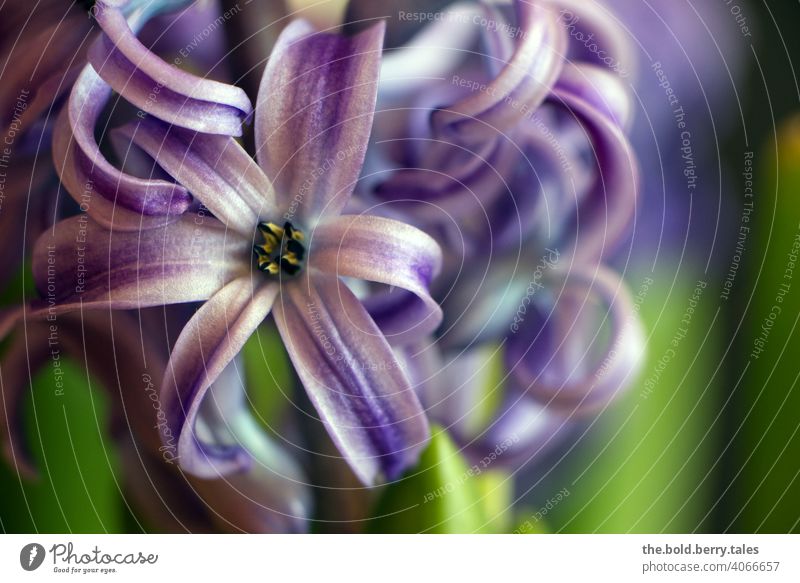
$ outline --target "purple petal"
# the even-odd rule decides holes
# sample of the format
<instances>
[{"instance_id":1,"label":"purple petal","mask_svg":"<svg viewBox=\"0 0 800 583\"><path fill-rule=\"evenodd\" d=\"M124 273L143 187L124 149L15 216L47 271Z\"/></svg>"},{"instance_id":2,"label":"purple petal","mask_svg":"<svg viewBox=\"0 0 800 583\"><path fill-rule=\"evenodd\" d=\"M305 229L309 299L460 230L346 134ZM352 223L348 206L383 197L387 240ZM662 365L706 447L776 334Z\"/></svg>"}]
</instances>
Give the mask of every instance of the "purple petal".
<instances>
[{"instance_id":1,"label":"purple petal","mask_svg":"<svg viewBox=\"0 0 800 583\"><path fill-rule=\"evenodd\" d=\"M236 355L250 336L269 313L278 291L277 284L265 283L258 287L249 276L244 276L227 284L200 308L181 333L175 345L162 383L161 397L166 416L166 427L170 429L167 436L162 432L166 444L172 437L176 438L179 463L185 471L199 477L212 478L232 472L247 469L251 461L250 456L236 443L211 443L201 441L196 431L197 416L206 393L212 384ZM218 399L229 398L223 393L231 387L222 386Z\"/></svg>"},{"instance_id":2,"label":"purple petal","mask_svg":"<svg viewBox=\"0 0 800 583\"><path fill-rule=\"evenodd\" d=\"M566 34L555 13L548 7L525 0L518 0L515 4L520 39L511 58L496 78L491 81L484 90L477 90L470 96L433 114L432 122L437 131L446 134L454 131L463 142L480 142L486 139L487 132L508 132L542 103L553 86L561 70L566 42Z\"/></svg>"},{"instance_id":3,"label":"purple petal","mask_svg":"<svg viewBox=\"0 0 800 583\"><path fill-rule=\"evenodd\" d=\"M511 60L516 48L515 44L516 31L512 28L504 28L499 26L491 27L487 25L481 28L483 42L486 48L486 65L493 76L497 76L502 70L504 64ZM496 6L484 5L482 17L489 21L501 23L505 20L503 6Z\"/></svg>"},{"instance_id":4,"label":"purple petal","mask_svg":"<svg viewBox=\"0 0 800 583\"><path fill-rule=\"evenodd\" d=\"M494 420L487 428L473 439L465 442L466 454L474 459L480 460L487 456L497 455L497 449L499 445L502 453L496 460L500 467L517 468L546 453L566 439L575 424L573 420L559 415L544 407L529 395L511 391L509 395L499 407Z\"/></svg>"},{"instance_id":5,"label":"purple petal","mask_svg":"<svg viewBox=\"0 0 800 583\"><path fill-rule=\"evenodd\" d=\"M594 65L567 63L564 68L556 84L557 89L579 97L607 115L620 127L627 128L632 120L633 110L632 97L624 81L617 75L605 68Z\"/></svg>"},{"instance_id":6,"label":"purple petal","mask_svg":"<svg viewBox=\"0 0 800 583\"><path fill-rule=\"evenodd\" d=\"M444 211L456 219L484 215L486 205L491 205L508 190L507 177L512 173L519 156L516 145L508 139L486 140L480 149L474 150L438 138L422 144L428 146L418 163L408 168L400 168L376 188L375 194L381 201L390 201L412 215L427 217Z\"/></svg>"},{"instance_id":7,"label":"purple petal","mask_svg":"<svg viewBox=\"0 0 800 583\"><path fill-rule=\"evenodd\" d=\"M168 125L153 118L147 119L121 128L120 132L155 159L160 166L187 189L222 221L225 225L246 237L252 237L260 217L277 217L277 211L273 203L275 196L270 182L255 162L233 138L204 134Z\"/></svg>"},{"instance_id":8,"label":"purple petal","mask_svg":"<svg viewBox=\"0 0 800 583\"><path fill-rule=\"evenodd\" d=\"M311 278L306 278L284 285L281 296L274 309L275 320L295 368L330 435L359 478L367 485L396 478L416 461L429 436L427 420L419 402L388 343L356 297L337 278L317 273Z\"/></svg>"},{"instance_id":9,"label":"purple petal","mask_svg":"<svg viewBox=\"0 0 800 583\"><path fill-rule=\"evenodd\" d=\"M545 244L559 233L565 206L569 201L568 193L575 187L571 172L566 172L563 165L567 138L560 138L556 146L536 129L520 136L519 141L522 145L522 154L518 154L513 172L508 176L509 192L487 207L487 224L470 225L472 229L466 228L465 236L478 241L488 229L498 252L514 251L524 247L530 248L533 240ZM481 251L481 246L476 250Z\"/></svg>"},{"instance_id":10,"label":"purple petal","mask_svg":"<svg viewBox=\"0 0 800 583\"><path fill-rule=\"evenodd\" d=\"M195 485L201 498L212 509L212 518L224 531L241 532L305 532L308 528L311 503L310 491L302 469L286 450L270 438L255 420L247 404L238 359L234 359L217 378L202 403L195 426L199 438L208 433L217 446L229 450L241 447L253 460L245 470L214 481L190 478Z\"/></svg>"},{"instance_id":11,"label":"purple petal","mask_svg":"<svg viewBox=\"0 0 800 583\"><path fill-rule=\"evenodd\" d=\"M252 111L252 106L244 91L234 86L195 76L165 62L145 47L136 37L130 27L137 28L148 16L146 6L132 13L130 26L121 11L101 0L95 5L94 16L104 33L89 50L89 60L101 77L123 97L144 111L173 124L203 132L236 136L241 135L241 124Z\"/></svg>"},{"instance_id":12,"label":"purple petal","mask_svg":"<svg viewBox=\"0 0 800 583\"><path fill-rule=\"evenodd\" d=\"M424 27L409 41L398 48L386 51L381 62L379 100L404 98L417 92L434 80L448 77L469 54L469 48L477 37L478 27L465 24L472 23L475 16L480 16L481 12L475 5L459 3L449 7L444 18L439 19Z\"/></svg>"},{"instance_id":13,"label":"purple petal","mask_svg":"<svg viewBox=\"0 0 800 583\"><path fill-rule=\"evenodd\" d=\"M644 355L645 335L631 296L625 285L614 273L603 267L598 267L596 273L589 269L569 274L549 313L542 309L529 310L517 333L510 336L507 344L506 363L520 387L542 404L565 413L582 413L598 411L634 381Z\"/></svg>"},{"instance_id":14,"label":"purple petal","mask_svg":"<svg viewBox=\"0 0 800 583\"><path fill-rule=\"evenodd\" d=\"M579 94L573 93L565 87L557 87L552 94L554 102L562 104L583 126L591 145L591 151L596 161L596 177L590 191L577 207L571 230L575 239L565 241L563 246L572 247L572 252L579 263L590 262L610 254L629 229L636 209L639 177L638 164L627 137L622 130L606 112L593 106Z\"/></svg>"},{"instance_id":15,"label":"purple petal","mask_svg":"<svg viewBox=\"0 0 800 583\"><path fill-rule=\"evenodd\" d=\"M38 240L34 250L33 276L41 297L28 316L52 314L87 308L127 309L206 300L234 277L248 273L250 269L250 244L246 239L232 236L219 221L201 214L184 215L174 223L142 232L111 232L82 215L62 221Z\"/></svg>"},{"instance_id":16,"label":"purple petal","mask_svg":"<svg viewBox=\"0 0 800 583\"><path fill-rule=\"evenodd\" d=\"M383 316L377 323L391 344L400 344L431 334L442 321L442 311L428 291L432 280L439 273L441 266L441 254L438 244L429 236L416 228L392 219L366 215L344 215L323 222L312 233L310 242L309 265L327 273L381 283L406 290L412 294L403 294L398 290L385 295L384 300L390 303L391 307L384 306ZM398 309L398 302L402 304L402 309Z\"/></svg>"},{"instance_id":17,"label":"purple petal","mask_svg":"<svg viewBox=\"0 0 800 583\"><path fill-rule=\"evenodd\" d=\"M53 139L53 156L56 169L65 187L81 208L101 224L118 229L132 230L165 223L164 215L177 215L185 212L191 201L191 197L185 189L178 185L160 180L145 180L122 173L107 161L100 151L94 136L94 132L98 119L110 96L110 89L88 65L81 73L73 89L68 105L59 117Z\"/></svg>"},{"instance_id":18,"label":"purple petal","mask_svg":"<svg viewBox=\"0 0 800 583\"><path fill-rule=\"evenodd\" d=\"M384 27L383 22L353 37L318 33L305 21L294 21L284 30L277 42L262 79L256 110L255 136L258 161L275 184L280 197L279 204L287 213L287 220L296 215L300 222L312 223L323 214L336 215L344 207L359 177L373 120Z\"/></svg>"}]
</instances>

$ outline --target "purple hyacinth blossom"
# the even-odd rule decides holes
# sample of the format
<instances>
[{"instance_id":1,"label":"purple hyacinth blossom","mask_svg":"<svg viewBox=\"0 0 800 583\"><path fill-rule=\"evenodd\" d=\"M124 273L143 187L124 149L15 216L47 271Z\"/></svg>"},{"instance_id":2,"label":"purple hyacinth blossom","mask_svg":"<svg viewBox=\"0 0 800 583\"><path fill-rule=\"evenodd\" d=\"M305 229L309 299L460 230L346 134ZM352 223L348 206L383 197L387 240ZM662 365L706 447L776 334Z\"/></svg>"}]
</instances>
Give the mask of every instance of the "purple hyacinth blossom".
<instances>
[{"instance_id":1,"label":"purple hyacinth blossom","mask_svg":"<svg viewBox=\"0 0 800 583\"><path fill-rule=\"evenodd\" d=\"M240 364L235 360L215 381L198 417L201 438L207 447L224 447L233 441L241 445L251 459L247 470L231 476L208 480L181 473L174 461L175 444L170 435L164 443L163 411L153 376L163 373L169 355L166 344L158 341L165 314L143 313L141 320L126 312L93 311L82 314L66 314L53 321L30 322L14 336L14 340L0 362L2 385L0 404L0 442L8 464L26 479L36 479L39 474L30 454L21 422L24 393L32 388L30 381L39 369L52 363L54 357L84 363L90 376L108 395L110 402L109 435L120 446L126 463L122 467L125 488L137 508L152 525L166 532L209 532L215 529L237 532L302 532L307 530L312 503L306 479L296 460L257 427L246 403ZM53 343L53 325L57 328L57 344Z\"/></svg>"},{"instance_id":2,"label":"purple hyacinth blossom","mask_svg":"<svg viewBox=\"0 0 800 583\"><path fill-rule=\"evenodd\" d=\"M383 69L378 115L385 132L376 136L377 145L367 167L377 200L395 205L412 197L429 204L402 206L429 230L438 222L438 230L457 242L445 246L445 262L453 252L456 259L486 256L485 238L503 247L524 245L532 233L584 264L608 257L628 232L635 207L638 176L637 164L624 130L630 119L631 97L623 78L607 67L585 59L566 60L577 41L569 35L564 13L551 6L520 0L513 3L515 18L493 5L462 3L408 44L387 56ZM421 51L435 55L421 71L415 66ZM451 236L455 224L470 236ZM608 22L595 17L591 22L610 27ZM603 36L615 37L613 30Z\"/></svg>"},{"instance_id":3,"label":"purple hyacinth blossom","mask_svg":"<svg viewBox=\"0 0 800 583\"><path fill-rule=\"evenodd\" d=\"M115 89L140 108L137 114L141 119L149 113L178 126L221 135L240 135L243 118L252 113L252 105L244 92L237 87L191 74L161 60L141 43L135 35L153 16L178 3L149 2L145 3L99 0L94 8L93 14L103 33L88 50L90 63L79 74L67 104L58 119L53 138L54 161L63 185L80 207L99 223L118 230L136 230L173 220L189 207L193 198L183 186L155 177L139 178L120 171L105 157L95 139L94 130Z\"/></svg>"},{"instance_id":4,"label":"purple hyacinth blossom","mask_svg":"<svg viewBox=\"0 0 800 583\"><path fill-rule=\"evenodd\" d=\"M157 185L174 190L153 197L154 212L144 203L138 229L134 227L135 209L123 201L124 224L117 229L112 178L127 180L125 194L146 197L153 182L141 184L109 168L106 182L96 180L95 191L107 191L91 199L89 214L64 220L38 242L34 255L34 277L44 298L33 307L39 313L92 309L122 309L205 301L177 339L163 380L161 398L177 441L181 468L197 476L215 477L247 468L252 461L238 446L206 448L198 437L197 422L206 393L260 323L272 314L299 376L332 437L361 480L368 485L395 477L412 464L429 437L426 416L389 346L433 332L442 318L427 289L440 267L440 250L434 240L415 228L391 219L361 215L340 215L357 181L372 124L384 26L378 25L352 38L320 33L301 20L285 28L268 62L254 112L258 165L231 136L226 102L218 132L192 122L189 110L175 116L153 107L152 115L119 130L154 159L178 184L161 181ZM102 81L86 70L71 99L70 125L64 125L66 148L55 148L62 176L78 183L101 163L90 130L97 117L92 113L84 120L80 106L95 108ZM341 277L367 280L411 291L420 307L402 327L380 329ZM181 197L185 191L202 204L185 212L158 205ZM168 74L150 59L146 74L155 79ZM95 153L87 165L84 146ZM76 254L76 240L86 247ZM142 87L132 88L137 100Z\"/></svg>"},{"instance_id":5,"label":"purple hyacinth blossom","mask_svg":"<svg viewBox=\"0 0 800 583\"><path fill-rule=\"evenodd\" d=\"M173 65L168 65L144 46L134 33L153 15L154 9L163 10L159 3L146 3L136 8L128 18L120 8L127 0L99 0L92 12L103 33L89 50L89 61L102 79L134 105L172 124L208 133L241 136L241 123L253 110L246 94L240 88L190 74Z\"/></svg>"},{"instance_id":6,"label":"purple hyacinth blossom","mask_svg":"<svg viewBox=\"0 0 800 583\"><path fill-rule=\"evenodd\" d=\"M0 251L0 258L6 268L0 276L0 286L16 273L16 268L30 252L33 242L59 212L59 198L51 195L58 182L52 166L43 153L49 149L59 112L77 80L83 79L82 90L86 92L86 75L80 75L87 62L89 50L101 30L91 15L91 3L68 3L46 0L37 3L34 10L16 3L6 3L0 10L0 68L5 82L0 90L0 140L4 147L0 167L6 176L1 188L4 198L0 215L0 230L7 235L7 243ZM152 17L188 4L188 0L117 0L113 2L101 2L97 13L112 10L128 19L137 27L149 21ZM95 192L90 182L73 180L70 190L81 205ZM99 109L89 111L100 114L100 100L93 100ZM176 196L176 207L181 204L180 197Z\"/></svg>"},{"instance_id":7,"label":"purple hyacinth blossom","mask_svg":"<svg viewBox=\"0 0 800 583\"><path fill-rule=\"evenodd\" d=\"M573 418L598 413L634 380L642 359L645 338L630 293L620 277L605 266L630 231L638 189L638 166L627 135L632 113L632 95L626 76L635 69L630 48L610 12L591 3L569 2L536 3L520 0L510 3L458 3L404 46L388 53L382 71L378 133L366 170L362 198L397 217L405 216L438 238L444 252L445 270L434 295L442 300L445 318L434 345L418 349L409 362L424 403L463 445L482 447L513 435L523 436L510 459L538 451ZM486 387L486 347L496 350L504 364L502 382ZM477 404L500 388L505 394L494 415L475 423ZM396 297L373 302L370 309L379 321L403 300ZM616 70L585 39L598 41L619 59ZM423 67L414 67L421 55L426 55Z\"/></svg>"},{"instance_id":8,"label":"purple hyacinth blossom","mask_svg":"<svg viewBox=\"0 0 800 583\"><path fill-rule=\"evenodd\" d=\"M459 314L459 308L468 310L458 332L475 335L460 343L444 335L435 342L403 348L403 356L429 416L445 426L469 454L480 457L503 441L511 444L500 463L513 466L543 453L558 443L575 424L602 410L634 381L642 362L646 337L630 293L614 272L601 266L585 272L554 273L532 279L518 277L510 270L490 276L472 298L473 305L445 304L445 315ZM492 304L485 311L479 303Z\"/></svg>"}]
</instances>

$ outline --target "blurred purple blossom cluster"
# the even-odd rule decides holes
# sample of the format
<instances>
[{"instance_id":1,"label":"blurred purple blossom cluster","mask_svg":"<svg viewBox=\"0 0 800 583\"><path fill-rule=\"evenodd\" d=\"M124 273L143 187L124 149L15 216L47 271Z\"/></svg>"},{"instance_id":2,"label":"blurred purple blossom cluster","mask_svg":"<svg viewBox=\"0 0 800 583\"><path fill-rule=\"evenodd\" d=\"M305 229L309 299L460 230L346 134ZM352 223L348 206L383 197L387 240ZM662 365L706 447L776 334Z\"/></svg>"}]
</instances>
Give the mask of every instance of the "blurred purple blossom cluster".
<instances>
[{"instance_id":1,"label":"blurred purple blossom cluster","mask_svg":"<svg viewBox=\"0 0 800 583\"><path fill-rule=\"evenodd\" d=\"M244 373L242 349L259 327L275 325L310 405L295 408L326 428L342 472L351 472L366 487L395 480L414 467L435 426L445 429L469 457L514 467L556 445L571 425L599 413L634 380L644 353L644 333L633 297L614 265L621 244L629 242L639 194L639 165L631 143L638 64L631 31L608 4L570 0L467 1L450 4L430 18L408 9L388 20L413 21L413 36L391 47L384 46L385 21L366 18L355 31L324 30L289 12L261 23L276 40L246 68L264 70L256 94L246 94L232 74L244 68L233 19L249 18L245 7L176 0L98 0L89 6L42 1L35 11L2 8L0 47L6 67L0 92L2 173L3 285L30 259L37 295L2 311L0 329L13 340L3 357L3 442L9 463L27 476L37 473L22 436L20 411L32 370L44 365L54 353L83 362L113 396L112 435L120 443L132 496L160 529L304 531L314 513L309 471L320 456L289 421L283 436L267 433L252 415L248 395L259 390ZM210 510L199 512L186 501L198 495ZM162 505L186 511L166 517Z\"/></svg>"}]
</instances>

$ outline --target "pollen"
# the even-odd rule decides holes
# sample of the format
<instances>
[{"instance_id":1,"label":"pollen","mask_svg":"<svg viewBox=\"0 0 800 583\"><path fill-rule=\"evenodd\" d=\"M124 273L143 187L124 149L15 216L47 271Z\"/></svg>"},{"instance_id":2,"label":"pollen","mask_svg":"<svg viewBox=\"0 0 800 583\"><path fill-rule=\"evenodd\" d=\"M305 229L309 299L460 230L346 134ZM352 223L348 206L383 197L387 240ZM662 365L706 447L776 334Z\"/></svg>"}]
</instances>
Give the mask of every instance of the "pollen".
<instances>
[{"instance_id":1,"label":"pollen","mask_svg":"<svg viewBox=\"0 0 800 583\"><path fill-rule=\"evenodd\" d=\"M253 246L253 250L259 270L272 275L277 275L281 273L288 275L296 275L302 268L306 250L303 242L305 238L304 233L289 222L285 222L282 228L273 222L260 222L257 228L262 237L263 243Z\"/></svg>"}]
</instances>

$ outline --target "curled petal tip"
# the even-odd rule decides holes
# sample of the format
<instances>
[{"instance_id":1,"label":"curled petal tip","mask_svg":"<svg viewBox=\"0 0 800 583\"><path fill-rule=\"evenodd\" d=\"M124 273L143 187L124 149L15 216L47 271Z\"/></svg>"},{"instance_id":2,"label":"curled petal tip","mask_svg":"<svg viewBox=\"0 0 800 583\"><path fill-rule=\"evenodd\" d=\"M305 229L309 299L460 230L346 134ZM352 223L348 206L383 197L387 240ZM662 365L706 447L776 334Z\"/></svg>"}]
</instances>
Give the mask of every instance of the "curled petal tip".
<instances>
[{"instance_id":1,"label":"curled petal tip","mask_svg":"<svg viewBox=\"0 0 800 583\"><path fill-rule=\"evenodd\" d=\"M64 186L80 207L97 221L105 225L127 230L139 229L161 221L161 217L174 217L187 211L192 199L188 192L179 185L161 180L141 179L122 172L113 166L102 154L94 136L95 127L102 111L110 96L110 90L88 65L80 74L74 86L67 106L59 115L53 137L53 158L56 170Z\"/></svg>"},{"instance_id":2,"label":"curled petal tip","mask_svg":"<svg viewBox=\"0 0 800 583\"><path fill-rule=\"evenodd\" d=\"M213 134L240 136L242 122L253 112L252 105L243 90L237 87L193 75L165 62L143 45L137 38L132 28L138 28L151 16L149 7L136 7L128 19L118 7L100 1L93 14L104 32L89 49L89 60L100 76L124 98L142 110L172 124Z\"/></svg>"},{"instance_id":3,"label":"curled petal tip","mask_svg":"<svg viewBox=\"0 0 800 583\"><path fill-rule=\"evenodd\" d=\"M170 431L161 433L166 445L173 445L177 439L177 457L181 467L192 475L210 478L246 470L251 457L237 444L210 445L199 438L196 426L204 399L214 383L242 348L249 337L269 313L278 291L277 285L266 284L256 288L248 275L234 280L219 291L201 307L182 331L173 349L162 384L161 397L166 413L165 427ZM229 384L215 389L214 399L231 397L224 392L241 391L240 386Z\"/></svg>"},{"instance_id":4,"label":"curled petal tip","mask_svg":"<svg viewBox=\"0 0 800 583\"><path fill-rule=\"evenodd\" d=\"M580 414L595 413L617 397L634 382L643 361L645 350L645 334L629 290L618 276L604 267L579 270L566 274L564 286L549 313L530 314L536 319L526 323L509 340L506 353L506 363L519 386L543 405L561 413ZM599 322L593 312L592 298L598 300L604 311ZM607 326L609 332L607 339L602 333Z\"/></svg>"},{"instance_id":5,"label":"curled petal tip","mask_svg":"<svg viewBox=\"0 0 800 583\"><path fill-rule=\"evenodd\" d=\"M311 265L332 275L350 277L388 285L390 290L365 300L372 316L391 344L398 345L429 336L440 324L443 317L441 309L429 292L431 283L441 269L442 258L439 246L431 237L416 228L395 220L367 215L343 215L334 219L325 220L313 233L311 254L309 260Z\"/></svg>"}]
</instances>

